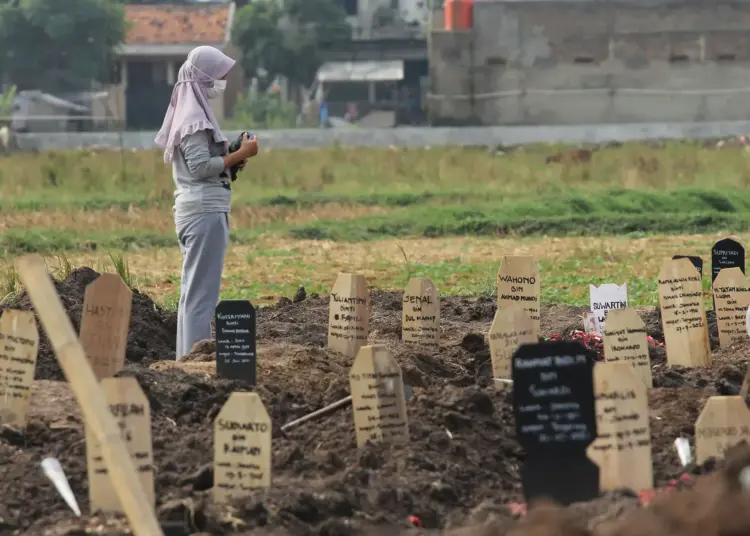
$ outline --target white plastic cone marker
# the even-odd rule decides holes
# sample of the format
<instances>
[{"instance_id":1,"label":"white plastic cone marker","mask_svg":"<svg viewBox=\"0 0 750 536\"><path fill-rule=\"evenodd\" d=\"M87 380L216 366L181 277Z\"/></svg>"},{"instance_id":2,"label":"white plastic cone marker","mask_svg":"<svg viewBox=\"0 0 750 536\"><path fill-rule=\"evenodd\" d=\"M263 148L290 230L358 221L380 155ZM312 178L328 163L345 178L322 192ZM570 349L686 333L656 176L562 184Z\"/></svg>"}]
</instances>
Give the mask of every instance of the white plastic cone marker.
<instances>
[{"instance_id":1,"label":"white plastic cone marker","mask_svg":"<svg viewBox=\"0 0 750 536\"><path fill-rule=\"evenodd\" d=\"M80 517L81 513L77 502L70 486L67 478L59 462L56 458L45 458L41 463L44 473L52 482L69 507L73 510L76 515Z\"/></svg>"},{"instance_id":2,"label":"white plastic cone marker","mask_svg":"<svg viewBox=\"0 0 750 536\"><path fill-rule=\"evenodd\" d=\"M684 467L691 463L692 460L690 444L688 439L684 438L677 438L674 443L677 451L678 456L683 467Z\"/></svg>"}]
</instances>

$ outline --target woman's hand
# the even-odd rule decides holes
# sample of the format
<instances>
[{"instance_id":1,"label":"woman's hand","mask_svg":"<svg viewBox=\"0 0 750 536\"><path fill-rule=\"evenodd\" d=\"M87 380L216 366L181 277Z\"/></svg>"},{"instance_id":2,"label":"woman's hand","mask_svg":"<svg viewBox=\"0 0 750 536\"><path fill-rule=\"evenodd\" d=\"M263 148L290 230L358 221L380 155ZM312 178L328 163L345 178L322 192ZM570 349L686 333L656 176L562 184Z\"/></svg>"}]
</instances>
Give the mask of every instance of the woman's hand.
<instances>
[{"instance_id":1,"label":"woman's hand","mask_svg":"<svg viewBox=\"0 0 750 536\"><path fill-rule=\"evenodd\" d=\"M225 168L230 168L242 162L244 168L244 162L249 158L257 155L258 150L257 137L253 136L251 139L246 132L243 136L239 149L233 153L223 156L224 160Z\"/></svg>"},{"instance_id":2,"label":"woman's hand","mask_svg":"<svg viewBox=\"0 0 750 536\"><path fill-rule=\"evenodd\" d=\"M244 156L243 160L255 156L258 152L258 148L257 137L255 136L250 137L250 135L246 133L243 137L239 151Z\"/></svg>"}]
</instances>

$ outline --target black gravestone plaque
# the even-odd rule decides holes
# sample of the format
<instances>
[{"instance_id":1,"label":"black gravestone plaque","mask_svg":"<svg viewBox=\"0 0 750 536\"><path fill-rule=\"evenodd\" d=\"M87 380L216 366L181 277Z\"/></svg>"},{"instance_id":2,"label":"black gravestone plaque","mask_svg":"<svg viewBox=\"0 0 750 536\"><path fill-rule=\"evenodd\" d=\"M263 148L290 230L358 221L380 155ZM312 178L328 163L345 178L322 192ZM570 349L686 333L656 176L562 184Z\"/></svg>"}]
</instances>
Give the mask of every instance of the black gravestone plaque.
<instances>
[{"instance_id":1,"label":"black gravestone plaque","mask_svg":"<svg viewBox=\"0 0 750 536\"><path fill-rule=\"evenodd\" d=\"M599 468L587 457L586 449L595 440L597 432L593 375L594 357L581 343L573 341L561 341L521 345L515 352L512 363L513 399L517 437L527 454L521 473L524 492L527 502L537 498L548 497L564 505L596 498L599 493Z\"/></svg>"},{"instance_id":2,"label":"black gravestone plaque","mask_svg":"<svg viewBox=\"0 0 750 536\"><path fill-rule=\"evenodd\" d=\"M743 246L738 242L730 238L726 238L715 243L712 249L711 255L712 275L712 284L718 275L721 269L739 267L745 274L745 251Z\"/></svg>"},{"instance_id":3,"label":"black gravestone plaque","mask_svg":"<svg viewBox=\"0 0 750 536\"><path fill-rule=\"evenodd\" d=\"M703 271L703 261L701 257L697 256L676 255L671 259L674 260L682 258L686 258L690 260L690 261L697 270L702 279Z\"/></svg>"},{"instance_id":4,"label":"black gravestone plaque","mask_svg":"<svg viewBox=\"0 0 750 536\"><path fill-rule=\"evenodd\" d=\"M228 300L219 302L215 312L216 338L216 358L217 376L223 378L248 381L251 385L255 385L257 364L256 349L256 311L250 301L244 300Z\"/></svg>"}]
</instances>

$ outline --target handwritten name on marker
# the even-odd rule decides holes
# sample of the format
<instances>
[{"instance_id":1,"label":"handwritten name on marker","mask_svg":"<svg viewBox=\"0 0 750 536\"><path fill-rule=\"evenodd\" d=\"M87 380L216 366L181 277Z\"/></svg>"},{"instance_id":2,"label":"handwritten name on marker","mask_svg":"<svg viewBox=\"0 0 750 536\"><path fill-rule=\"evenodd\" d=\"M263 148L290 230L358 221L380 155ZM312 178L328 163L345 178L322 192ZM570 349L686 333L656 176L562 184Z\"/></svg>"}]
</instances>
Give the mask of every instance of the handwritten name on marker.
<instances>
[{"instance_id":1,"label":"handwritten name on marker","mask_svg":"<svg viewBox=\"0 0 750 536\"><path fill-rule=\"evenodd\" d=\"M604 353L606 362L619 362L628 363L635 370L637 375L647 388L651 388L653 384L652 374L646 327L636 310L629 308L610 311L604 333Z\"/></svg>"},{"instance_id":2,"label":"handwritten name on marker","mask_svg":"<svg viewBox=\"0 0 750 536\"><path fill-rule=\"evenodd\" d=\"M695 441L696 463L701 464L711 457L722 459L726 453L728 449L743 441L750 442L750 412L742 396L713 396L708 399L695 424Z\"/></svg>"},{"instance_id":3,"label":"handwritten name on marker","mask_svg":"<svg viewBox=\"0 0 750 536\"><path fill-rule=\"evenodd\" d=\"M653 488L653 471L647 389L637 371L628 362L608 362L594 366L597 424L597 438L588 448L588 456L599 465L600 473L600 485L602 490L612 490L620 488L643 490Z\"/></svg>"},{"instance_id":4,"label":"handwritten name on marker","mask_svg":"<svg viewBox=\"0 0 750 536\"><path fill-rule=\"evenodd\" d=\"M249 496L258 488L268 488L271 484L272 452L272 423L267 411L259 395L255 393L235 392L229 398L217 416L214 425L214 478L213 497L216 502L223 503Z\"/></svg>"},{"instance_id":5,"label":"handwritten name on marker","mask_svg":"<svg viewBox=\"0 0 750 536\"><path fill-rule=\"evenodd\" d=\"M5 425L20 429L24 428L26 424L31 392L36 366L39 342L39 334L33 312L11 309L5 309L0 316L0 426Z\"/></svg>"},{"instance_id":6,"label":"handwritten name on marker","mask_svg":"<svg viewBox=\"0 0 750 536\"><path fill-rule=\"evenodd\" d=\"M603 331L606 324L608 314L610 310L620 309L624 309L628 307L628 297L627 284L618 285L611 283L597 285L589 285L590 293L590 310L595 314L596 318L594 326L598 335L603 335Z\"/></svg>"},{"instance_id":7,"label":"handwritten name on marker","mask_svg":"<svg viewBox=\"0 0 750 536\"><path fill-rule=\"evenodd\" d=\"M100 379L113 376L124 367L126 354L128 332L130 323L132 303L132 292L118 274L104 273L87 286L84 295L84 305L81 319L80 340L97 378Z\"/></svg>"},{"instance_id":8,"label":"handwritten name on marker","mask_svg":"<svg viewBox=\"0 0 750 536\"><path fill-rule=\"evenodd\" d=\"M409 440L404 387L401 370L391 353L385 345L369 345L361 348L350 370L349 378L354 416L355 433L358 448L369 442L378 443L405 442Z\"/></svg>"},{"instance_id":9,"label":"handwritten name on marker","mask_svg":"<svg viewBox=\"0 0 750 536\"><path fill-rule=\"evenodd\" d=\"M501 378L510 379L512 372L512 356L519 345L537 342L534 332L533 323L526 312L520 304L513 304L497 310L488 334L488 343L490 351L493 374L494 378ZM503 382L496 382L496 388L504 388Z\"/></svg>"},{"instance_id":10,"label":"handwritten name on marker","mask_svg":"<svg viewBox=\"0 0 750 536\"><path fill-rule=\"evenodd\" d=\"M402 338L403 342L417 343L435 346L439 346L440 338L440 300L438 291L431 280L426 278L411 278L407 284L402 301Z\"/></svg>"},{"instance_id":11,"label":"handwritten name on marker","mask_svg":"<svg viewBox=\"0 0 750 536\"><path fill-rule=\"evenodd\" d=\"M133 461L145 494L151 505L155 506L154 473L150 405L136 378L131 377L105 378L100 383L109 404L109 408L118 426L122 438ZM86 445L90 503L92 512L97 510L120 513L124 512L103 459L100 444L90 429L86 426Z\"/></svg>"},{"instance_id":12,"label":"handwritten name on marker","mask_svg":"<svg viewBox=\"0 0 750 536\"><path fill-rule=\"evenodd\" d=\"M536 258L528 256L503 256L497 276L497 291L498 309L516 303L521 304L532 322L535 337L538 337L540 330L540 278Z\"/></svg>"},{"instance_id":13,"label":"handwritten name on marker","mask_svg":"<svg viewBox=\"0 0 750 536\"><path fill-rule=\"evenodd\" d=\"M690 367L711 366L711 358L701 278L699 273L687 258L676 259L663 262L658 278L659 303L661 312L668 364Z\"/></svg>"},{"instance_id":14,"label":"handwritten name on marker","mask_svg":"<svg viewBox=\"0 0 750 536\"><path fill-rule=\"evenodd\" d=\"M750 284L742 271L739 267L721 269L713 283L714 300L720 346L727 347L738 342L747 341L745 326L747 308L750 304Z\"/></svg>"},{"instance_id":15,"label":"handwritten name on marker","mask_svg":"<svg viewBox=\"0 0 750 536\"><path fill-rule=\"evenodd\" d=\"M339 273L330 295L329 308L328 347L348 357L355 357L360 347L366 343L369 332L369 295L365 278L361 274Z\"/></svg>"}]
</instances>

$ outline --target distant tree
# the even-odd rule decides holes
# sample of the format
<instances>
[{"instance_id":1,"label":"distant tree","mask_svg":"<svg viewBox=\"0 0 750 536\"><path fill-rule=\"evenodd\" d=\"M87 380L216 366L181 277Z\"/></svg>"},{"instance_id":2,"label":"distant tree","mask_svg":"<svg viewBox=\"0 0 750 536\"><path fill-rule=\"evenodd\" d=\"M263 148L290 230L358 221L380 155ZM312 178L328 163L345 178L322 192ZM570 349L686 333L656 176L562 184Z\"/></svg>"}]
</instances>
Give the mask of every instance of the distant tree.
<instances>
[{"instance_id":1,"label":"distant tree","mask_svg":"<svg viewBox=\"0 0 750 536\"><path fill-rule=\"evenodd\" d=\"M125 35L125 24L123 6L110 0L64 0L64 6L56 1L42 0L1 0L0 8L0 74L6 83L15 84L19 90L40 88L49 91L69 91L89 88L93 80L108 81L114 57L114 48L123 42Z\"/></svg>"},{"instance_id":2,"label":"distant tree","mask_svg":"<svg viewBox=\"0 0 750 536\"><path fill-rule=\"evenodd\" d=\"M269 73L265 80L270 81L277 75L283 75L294 84L310 84L321 64L321 48L327 45L342 45L351 39L351 29L346 20L346 13L332 0L285 0L281 6L278 2L268 1L251 2L238 10L232 32L234 43L241 52L241 62L246 73L252 76L261 69Z\"/></svg>"}]
</instances>

